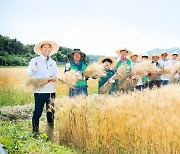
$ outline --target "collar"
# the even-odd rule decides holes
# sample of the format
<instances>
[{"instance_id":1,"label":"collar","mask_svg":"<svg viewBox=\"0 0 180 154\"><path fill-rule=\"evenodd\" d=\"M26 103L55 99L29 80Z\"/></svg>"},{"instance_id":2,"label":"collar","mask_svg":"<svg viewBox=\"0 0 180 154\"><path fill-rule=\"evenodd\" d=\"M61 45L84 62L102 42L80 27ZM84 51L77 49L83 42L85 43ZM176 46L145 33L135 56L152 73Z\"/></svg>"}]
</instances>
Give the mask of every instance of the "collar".
<instances>
[{"instance_id":1,"label":"collar","mask_svg":"<svg viewBox=\"0 0 180 154\"><path fill-rule=\"evenodd\" d=\"M47 61L47 58L45 56L41 54L40 56L43 61ZM50 61L50 57L49 55L49 59Z\"/></svg>"},{"instance_id":2,"label":"collar","mask_svg":"<svg viewBox=\"0 0 180 154\"><path fill-rule=\"evenodd\" d=\"M74 65L79 65L83 62L80 60L78 64L75 63L73 59L72 63L76 64Z\"/></svg>"}]
</instances>

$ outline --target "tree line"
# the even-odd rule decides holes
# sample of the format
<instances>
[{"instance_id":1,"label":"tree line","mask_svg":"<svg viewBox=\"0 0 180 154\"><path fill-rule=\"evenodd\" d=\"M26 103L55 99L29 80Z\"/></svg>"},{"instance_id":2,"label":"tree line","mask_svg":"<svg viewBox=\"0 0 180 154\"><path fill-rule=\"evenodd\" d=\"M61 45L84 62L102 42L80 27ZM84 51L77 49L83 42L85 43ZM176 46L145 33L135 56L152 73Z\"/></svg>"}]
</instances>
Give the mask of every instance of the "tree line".
<instances>
[{"instance_id":1,"label":"tree line","mask_svg":"<svg viewBox=\"0 0 180 154\"><path fill-rule=\"evenodd\" d=\"M29 44L25 45L16 39L12 39L6 36L2 36L0 33L0 66L26 66L28 65L30 60L34 57L37 56L34 52L33 50L34 46L34 44ZM52 59L54 59L57 63L58 64L62 64L66 63L67 59L67 54L73 51L72 50L72 49L64 47L60 47L57 53L53 55L52 54Z\"/></svg>"}]
</instances>

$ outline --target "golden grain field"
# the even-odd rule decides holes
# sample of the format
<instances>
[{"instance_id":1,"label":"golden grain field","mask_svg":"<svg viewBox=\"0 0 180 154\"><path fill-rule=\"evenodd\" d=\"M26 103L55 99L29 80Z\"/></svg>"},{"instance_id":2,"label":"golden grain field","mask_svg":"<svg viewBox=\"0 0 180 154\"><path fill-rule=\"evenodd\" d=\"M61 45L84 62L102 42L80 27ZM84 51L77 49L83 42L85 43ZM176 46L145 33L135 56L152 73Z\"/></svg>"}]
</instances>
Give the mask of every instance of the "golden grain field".
<instances>
[{"instance_id":1,"label":"golden grain field","mask_svg":"<svg viewBox=\"0 0 180 154\"><path fill-rule=\"evenodd\" d=\"M56 100L57 110L57 121L59 136L57 140L61 143L65 143L70 145L74 145L79 148L84 152L97 153L158 153L163 154L176 153L176 154L180 153L180 95L180 85L170 85L159 89L153 90L149 90L142 92L135 92L128 94L123 94L120 96L99 96L79 97L75 99L70 99L66 97L58 100Z\"/></svg>"},{"instance_id":2,"label":"golden grain field","mask_svg":"<svg viewBox=\"0 0 180 154\"><path fill-rule=\"evenodd\" d=\"M30 78L26 76L26 67L17 68L13 67L15 68L0 68L0 85L3 86L11 88L20 88L25 90L23 91L33 92L33 88L31 87L27 87L25 83ZM64 96L68 95L68 87L65 85L59 82L58 82L56 87L57 89L57 96L61 97ZM92 80L91 78L88 82L89 86L89 93L96 93L97 91L97 80ZM63 73L63 67L59 67L59 78Z\"/></svg>"}]
</instances>

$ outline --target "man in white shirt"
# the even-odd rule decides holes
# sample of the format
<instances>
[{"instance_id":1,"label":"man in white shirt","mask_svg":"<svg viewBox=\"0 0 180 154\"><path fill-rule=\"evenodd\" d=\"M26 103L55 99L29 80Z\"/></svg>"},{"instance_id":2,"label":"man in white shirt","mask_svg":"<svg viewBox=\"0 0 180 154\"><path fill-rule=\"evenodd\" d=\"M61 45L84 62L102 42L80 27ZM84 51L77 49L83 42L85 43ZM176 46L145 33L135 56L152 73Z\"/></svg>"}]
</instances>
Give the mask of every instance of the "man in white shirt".
<instances>
[{"instance_id":1,"label":"man in white shirt","mask_svg":"<svg viewBox=\"0 0 180 154\"><path fill-rule=\"evenodd\" d=\"M51 41L44 41L35 45L34 50L35 53L39 55L31 60L27 69L27 74L28 76L32 76L36 79L45 78L56 78L58 74L58 70L56 62L52 60L50 56L57 52L60 46L56 43ZM33 132L35 136L37 136L39 132L39 118L41 117L44 105L46 102L47 118L48 126L49 130L53 130L54 126L54 105L53 101L55 97L56 87L55 88L55 83L51 80L49 80L48 83L41 87L37 89L35 89L34 94L35 102L35 106L32 119Z\"/></svg>"},{"instance_id":2,"label":"man in white shirt","mask_svg":"<svg viewBox=\"0 0 180 154\"><path fill-rule=\"evenodd\" d=\"M161 67L161 69L163 69L169 66L170 66L168 59L167 61L168 52L164 51L161 53L161 60L160 58L159 63ZM169 76L167 73L166 75L162 75L160 76L161 84L162 85L167 85L169 82Z\"/></svg>"},{"instance_id":3,"label":"man in white shirt","mask_svg":"<svg viewBox=\"0 0 180 154\"><path fill-rule=\"evenodd\" d=\"M170 66L172 66L179 62L178 59L178 53L177 52L173 52L172 54L172 58L169 60ZM179 75L178 73L174 72L173 73L174 75L170 78L170 82L171 84L175 84L178 83Z\"/></svg>"},{"instance_id":4,"label":"man in white shirt","mask_svg":"<svg viewBox=\"0 0 180 154\"><path fill-rule=\"evenodd\" d=\"M138 62L138 54L132 54L130 57L130 58L132 62L132 67L134 67ZM141 91L143 86L142 78L140 77L138 80L136 87L137 90Z\"/></svg>"}]
</instances>

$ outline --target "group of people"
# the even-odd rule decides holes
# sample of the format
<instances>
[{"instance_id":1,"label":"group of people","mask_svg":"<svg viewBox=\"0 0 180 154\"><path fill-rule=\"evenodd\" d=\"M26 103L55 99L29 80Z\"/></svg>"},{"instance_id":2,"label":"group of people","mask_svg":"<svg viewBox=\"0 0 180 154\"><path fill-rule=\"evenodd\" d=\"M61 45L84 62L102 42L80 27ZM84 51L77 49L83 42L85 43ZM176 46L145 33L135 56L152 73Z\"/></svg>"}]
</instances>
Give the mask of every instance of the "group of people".
<instances>
[{"instance_id":1,"label":"group of people","mask_svg":"<svg viewBox=\"0 0 180 154\"><path fill-rule=\"evenodd\" d=\"M99 78L98 85L98 92L99 94L103 93L103 89L108 89L108 93L110 94L114 93L117 89L117 85L121 84L120 80L114 78L116 75L117 69L123 65L127 66L126 72L124 73L128 74L131 68L138 64L140 60L148 60L159 68L164 68L164 67L173 65L178 62L178 53L174 52L171 58L167 59L169 55L167 52L162 52L161 56L154 54L151 58L146 54L141 55L134 54L130 51L126 49L120 49L115 51L118 55L117 59L112 57L108 56L101 57L98 61L98 63L103 65L104 71L106 75ZM35 45L34 52L39 55L31 60L27 69L27 76L34 76L35 79L44 78L54 77L58 77L58 70L56 62L52 58L51 60L51 55L57 52L59 48L58 44L52 41L44 41ZM55 83L53 80L49 80L48 83L34 91L35 107L33 113L32 122L33 132L36 136L39 132L39 120L42 114L43 108L46 102L48 129L51 135L54 127L54 100L56 93ZM74 49L72 53L68 54L68 62L65 66L64 73L72 70L76 71L80 73L82 77L77 81L74 88L69 88L69 97L73 97L79 95L88 95L88 81L89 77L84 75L84 72L88 66L86 62L86 54L79 49ZM154 86L160 87L161 85L165 85L169 83L178 83L179 74L175 72L176 74L171 78L167 75L163 75L159 74L152 80L150 80L151 74L148 74L142 78L138 78L136 89L141 90L148 87L151 88ZM98 78L95 75L93 78L94 79Z\"/></svg>"}]
</instances>

